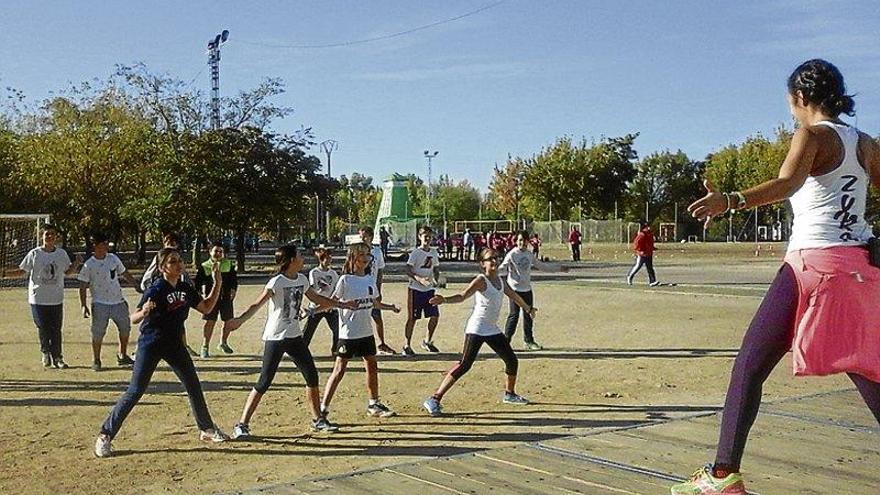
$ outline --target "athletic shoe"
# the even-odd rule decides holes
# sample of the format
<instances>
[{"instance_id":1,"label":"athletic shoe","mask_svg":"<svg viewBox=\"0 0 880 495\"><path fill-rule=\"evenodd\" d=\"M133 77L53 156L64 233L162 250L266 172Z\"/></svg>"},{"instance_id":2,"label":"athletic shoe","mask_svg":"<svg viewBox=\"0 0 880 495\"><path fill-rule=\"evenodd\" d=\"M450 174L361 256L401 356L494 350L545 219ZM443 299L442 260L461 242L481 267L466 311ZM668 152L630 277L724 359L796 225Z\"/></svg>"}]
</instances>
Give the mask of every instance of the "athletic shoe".
<instances>
[{"instance_id":1,"label":"athletic shoe","mask_svg":"<svg viewBox=\"0 0 880 495\"><path fill-rule=\"evenodd\" d=\"M434 396L425 399L422 405L431 416L437 417L442 415L442 407L440 403Z\"/></svg>"},{"instance_id":2,"label":"athletic shoe","mask_svg":"<svg viewBox=\"0 0 880 495\"><path fill-rule=\"evenodd\" d=\"M407 345L401 351L403 355L408 357L416 355L412 348L408 345Z\"/></svg>"},{"instance_id":3,"label":"athletic shoe","mask_svg":"<svg viewBox=\"0 0 880 495\"><path fill-rule=\"evenodd\" d=\"M717 478L712 475L712 468L711 464L707 464L693 474L689 481L672 486L671 491L671 495L747 495L743 480L740 473L732 473L724 478Z\"/></svg>"},{"instance_id":4,"label":"athletic shoe","mask_svg":"<svg viewBox=\"0 0 880 495\"><path fill-rule=\"evenodd\" d=\"M126 354L119 354L121 355L117 355L117 365L120 366L130 366L134 365L134 361L131 357Z\"/></svg>"},{"instance_id":5,"label":"athletic shoe","mask_svg":"<svg viewBox=\"0 0 880 495\"><path fill-rule=\"evenodd\" d=\"M53 366L57 369L68 369L69 366L64 362L63 358L59 357L59 358L55 359L53 363Z\"/></svg>"},{"instance_id":6,"label":"athletic shoe","mask_svg":"<svg viewBox=\"0 0 880 495\"><path fill-rule=\"evenodd\" d=\"M633 279L631 277L627 277L626 280L628 285L633 285Z\"/></svg>"},{"instance_id":7,"label":"athletic shoe","mask_svg":"<svg viewBox=\"0 0 880 495\"><path fill-rule=\"evenodd\" d=\"M377 348L377 349L380 354L387 355L393 355L397 354L397 351L396 351L385 343L381 343Z\"/></svg>"},{"instance_id":8,"label":"athletic shoe","mask_svg":"<svg viewBox=\"0 0 880 495\"><path fill-rule=\"evenodd\" d=\"M245 423L236 423L233 429L232 439L239 439L248 438L252 435L249 430L249 425Z\"/></svg>"},{"instance_id":9,"label":"athletic shoe","mask_svg":"<svg viewBox=\"0 0 880 495\"><path fill-rule=\"evenodd\" d=\"M526 342L524 347L528 350L536 351L538 350L542 350L543 348L541 345L535 342Z\"/></svg>"},{"instance_id":10,"label":"athletic shoe","mask_svg":"<svg viewBox=\"0 0 880 495\"><path fill-rule=\"evenodd\" d=\"M96 438L94 453L96 457L101 458L105 458L111 456L112 454L111 440L109 436L102 434Z\"/></svg>"},{"instance_id":11,"label":"athletic shoe","mask_svg":"<svg viewBox=\"0 0 880 495\"><path fill-rule=\"evenodd\" d=\"M330 422L325 416L322 416L317 419L312 421L311 427L313 431L318 432L335 432L339 430L338 426Z\"/></svg>"},{"instance_id":12,"label":"athletic shoe","mask_svg":"<svg viewBox=\"0 0 880 495\"><path fill-rule=\"evenodd\" d=\"M222 350L224 353L229 354L233 354L234 352L232 348L226 343L221 343L218 345L218 349Z\"/></svg>"},{"instance_id":13,"label":"athletic shoe","mask_svg":"<svg viewBox=\"0 0 880 495\"><path fill-rule=\"evenodd\" d=\"M423 341L421 345L422 345L422 348L429 352L434 353L438 353L440 352L438 348L434 345L432 341Z\"/></svg>"},{"instance_id":14,"label":"athletic shoe","mask_svg":"<svg viewBox=\"0 0 880 495\"><path fill-rule=\"evenodd\" d=\"M524 405L529 404L529 401L525 398L521 396L514 393L505 392L503 397L502 402L508 404L520 405Z\"/></svg>"},{"instance_id":15,"label":"athletic shoe","mask_svg":"<svg viewBox=\"0 0 880 495\"><path fill-rule=\"evenodd\" d=\"M199 357L199 353L197 352L188 345L185 345L187 351L191 357Z\"/></svg>"},{"instance_id":16,"label":"athletic shoe","mask_svg":"<svg viewBox=\"0 0 880 495\"><path fill-rule=\"evenodd\" d=\"M227 441L230 439L229 436L224 433L219 429L215 427L215 428L207 430L200 431L199 439L206 442L219 443Z\"/></svg>"},{"instance_id":17,"label":"athletic shoe","mask_svg":"<svg viewBox=\"0 0 880 495\"><path fill-rule=\"evenodd\" d=\"M43 353L42 356L42 366L47 368L52 367L52 359L50 354L48 353Z\"/></svg>"},{"instance_id":18,"label":"athletic shoe","mask_svg":"<svg viewBox=\"0 0 880 495\"><path fill-rule=\"evenodd\" d=\"M202 358L208 358L210 357L209 350L208 346L202 346L200 356Z\"/></svg>"},{"instance_id":19,"label":"athletic shoe","mask_svg":"<svg viewBox=\"0 0 880 495\"><path fill-rule=\"evenodd\" d=\"M369 416L384 418L392 417L396 415L396 413L379 401L375 402L375 403L368 405L367 411Z\"/></svg>"},{"instance_id":20,"label":"athletic shoe","mask_svg":"<svg viewBox=\"0 0 880 495\"><path fill-rule=\"evenodd\" d=\"M102 364L100 360L95 360L92 365L91 369L96 372L102 371Z\"/></svg>"},{"instance_id":21,"label":"athletic shoe","mask_svg":"<svg viewBox=\"0 0 880 495\"><path fill-rule=\"evenodd\" d=\"M660 285L660 283L659 281L655 281L650 283L649 284L650 287L654 287Z\"/></svg>"}]
</instances>

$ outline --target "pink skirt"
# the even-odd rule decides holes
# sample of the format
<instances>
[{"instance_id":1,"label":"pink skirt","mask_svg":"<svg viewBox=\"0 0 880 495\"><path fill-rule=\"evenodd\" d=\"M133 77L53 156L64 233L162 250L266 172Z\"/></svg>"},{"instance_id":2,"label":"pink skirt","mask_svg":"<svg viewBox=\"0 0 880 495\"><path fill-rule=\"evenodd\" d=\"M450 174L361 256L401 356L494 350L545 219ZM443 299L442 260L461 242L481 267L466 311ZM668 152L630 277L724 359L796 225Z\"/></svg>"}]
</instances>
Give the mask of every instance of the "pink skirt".
<instances>
[{"instance_id":1,"label":"pink skirt","mask_svg":"<svg viewBox=\"0 0 880 495\"><path fill-rule=\"evenodd\" d=\"M867 249L857 247L833 247L824 249L807 249L788 253L784 260L793 268L799 287L799 298L792 349L794 374L799 376L814 375L826 375L843 372L855 373L880 383L880 269L869 265Z\"/></svg>"}]
</instances>

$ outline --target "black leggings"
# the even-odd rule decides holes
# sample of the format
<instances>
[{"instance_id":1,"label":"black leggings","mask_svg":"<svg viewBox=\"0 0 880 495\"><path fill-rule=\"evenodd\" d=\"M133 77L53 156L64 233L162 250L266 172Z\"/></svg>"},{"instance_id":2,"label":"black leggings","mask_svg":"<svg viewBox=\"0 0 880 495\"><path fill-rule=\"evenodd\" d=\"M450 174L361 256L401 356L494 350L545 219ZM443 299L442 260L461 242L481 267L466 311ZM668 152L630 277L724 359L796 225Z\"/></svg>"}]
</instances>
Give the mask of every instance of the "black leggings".
<instances>
[{"instance_id":1,"label":"black leggings","mask_svg":"<svg viewBox=\"0 0 880 495\"><path fill-rule=\"evenodd\" d=\"M449 374L457 380L470 370L474 362L483 343L488 344L492 350L505 362L505 374L514 376L517 375L518 367L518 360L513 351L506 337L503 334L500 333L489 336L484 336L473 334L466 334L461 361L449 371Z\"/></svg>"},{"instance_id":2,"label":"black leggings","mask_svg":"<svg viewBox=\"0 0 880 495\"><path fill-rule=\"evenodd\" d=\"M318 325L322 319L326 320L332 334L331 355L335 352L338 343L339 325L338 309L325 312L317 313L308 317L303 331L303 336L306 346L309 346Z\"/></svg>"},{"instance_id":3,"label":"black leggings","mask_svg":"<svg viewBox=\"0 0 880 495\"><path fill-rule=\"evenodd\" d=\"M533 318L529 313L521 309L511 297L509 300L509 314L507 318L504 333L509 342L515 333L518 325L520 310L523 314L524 322L523 334L525 343L534 343L533 330ZM533 304L533 292L531 290L523 292L516 291L519 296L531 307Z\"/></svg>"},{"instance_id":4,"label":"black leggings","mask_svg":"<svg viewBox=\"0 0 880 495\"><path fill-rule=\"evenodd\" d=\"M301 373L308 387L318 387L318 373L312 356L302 337L297 337L274 341L265 341L261 373L257 383L253 389L264 395L268 390L278 369L281 359L285 353L289 355Z\"/></svg>"},{"instance_id":5,"label":"black leggings","mask_svg":"<svg viewBox=\"0 0 880 495\"><path fill-rule=\"evenodd\" d=\"M746 333L732 371L723 412L721 429L715 464L735 473L739 470L749 431L757 416L762 396L762 385L774 368L791 347L799 296L797 281L792 268L785 263L777 274L755 315ZM876 418L880 423L880 383L873 382L860 375L847 373Z\"/></svg>"}]
</instances>

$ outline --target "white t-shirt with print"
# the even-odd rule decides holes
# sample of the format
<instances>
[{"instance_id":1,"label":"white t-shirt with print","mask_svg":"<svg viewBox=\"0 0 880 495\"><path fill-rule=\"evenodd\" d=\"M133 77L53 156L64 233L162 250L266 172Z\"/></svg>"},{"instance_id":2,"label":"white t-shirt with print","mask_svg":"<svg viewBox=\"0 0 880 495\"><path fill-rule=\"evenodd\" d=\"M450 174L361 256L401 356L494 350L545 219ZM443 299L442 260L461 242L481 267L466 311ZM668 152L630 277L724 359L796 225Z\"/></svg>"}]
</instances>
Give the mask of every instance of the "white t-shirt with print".
<instances>
[{"instance_id":1,"label":"white t-shirt with print","mask_svg":"<svg viewBox=\"0 0 880 495\"><path fill-rule=\"evenodd\" d=\"M302 336L303 334L299 324L299 316L301 304L305 293L309 287L309 280L303 275L298 273L295 279L288 278L285 274L278 274L268 281L265 288L273 293L269 301L268 316L262 337L263 341L274 341Z\"/></svg>"},{"instance_id":2,"label":"white t-shirt with print","mask_svg":"<svg viewBox=\"0 0 880 495\"><path fill-rule=\"evenodd\" d=\"M125 301L118 277L127 270L119 258L114 254L108 252L102 260L93 256L84 263L77 277L78 281L87 282L91 291L93 302L99 304L114 305Z\"/></svg>"},{"instance_id":3,"label":"white t-shirt with print","mask_svg":"<svg viewBox=\"0 0 880 495\"><path fill-rule=\"evenodd\" d=\"M420 247L415 249L410 253L407 264L412 267L415 274L421 277L432 279L434 268L440 266L439 255L436 248L430 247L427 252ZM427 286L411 278L409 288L422 292L433 290L434 286Z\"/></svg>"},{"instance_id":4,"label":"white t-shirt with print","mask_svg":"<svg viewBox=\"0 0 880 495\"><path fill-rule=\"evenodd\" d=\"M536 266L536 259L533 252L527 249L514 248L507 253L499 267L499 271L507 271L507 283L514 291L521 292L527 292L531 290L530 276L532 268Z\"/></svg>"},{"instance_id":5,"label":"white t-shirt with print","mask_svg":"<svg viewBox=\"0 0 880 495\"><path fill-rule=\"evenodd\" d=\"M332 296L344 302L356 300L359 308L353 310L344 308L339 310L339 320L340 324L339 339L357 339L373 336L371 312L374 305L374 301L378 296L378 291L370 276L360 276L349 274L344 274L339 279Z\"/></svg>"},{"instance_id":6,"label":"white t-shirt with print","mask_svg":"<svg viewBox=\"0 0 880 495\"><path fill-rule=\"evenodd\" d=\"M29 304L40 305L58 305L63 304L64 292L63 294L65 271L72 265L67 252L58 246L51 252L45 250L40 246L30 251L20 263L19 268L29 273L28 300Z\"/></svg>"},{"instance_id":7,"label":"white t-shirt with print","mask_svg":"<svg viewBox=\"0 0 880 495\"><path fill-rule=\"evenodd\" d=\"M380 246L371 246L371 253L373 260L369 266L369 274L374 284L378 285L377 281L378 277L378 270L384 270L386 266L383 253Z\"/></svg>"}]
</instances>

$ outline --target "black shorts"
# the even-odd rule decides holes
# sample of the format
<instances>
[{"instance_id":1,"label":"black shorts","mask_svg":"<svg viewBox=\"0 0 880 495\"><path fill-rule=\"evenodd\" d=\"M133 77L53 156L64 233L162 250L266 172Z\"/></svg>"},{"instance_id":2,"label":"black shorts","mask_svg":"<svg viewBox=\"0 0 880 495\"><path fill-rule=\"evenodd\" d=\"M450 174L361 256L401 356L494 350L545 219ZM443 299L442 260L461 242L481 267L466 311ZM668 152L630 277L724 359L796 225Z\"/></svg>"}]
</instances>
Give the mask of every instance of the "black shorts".
<instances>
[{"instance_id":1,"label":"black shorts","mask_svg":"<svg viewBox=\"0 0 880 495\"><path fill-rule=\"evenodd\" d=\"M374 335L368 337L353 339L339 339L335 354L339 357L346 359L351 359L357 357L369 357L376 356L377 352L376 344Z\"/></svg>"},{"instance_id":2,"label":"black shorts","mask_svg":"<svg viewBox=\"0 0 880 495\"><path fill-rule=\"evenodd\" d=\"M408 288L408 305L409 317L415 320L421 319L423 314L426 317L439 317L440 314L438 306L430 304L429 301L435 294L435 290L423 291Z\"/></svg>"},{"instance_id":3,"label":"black shorts","mask_svg":"<svg viewBox=\"0 0 880 495\"><path fill-rule=\"evenodd\" d=\"M234 318L233 300L227 299L222 299L217 301L213 309L210 313L203 315L203 320L208 321L217 321L219 315L222 321L228 321Z\"/></svg>"}]
</instances>

